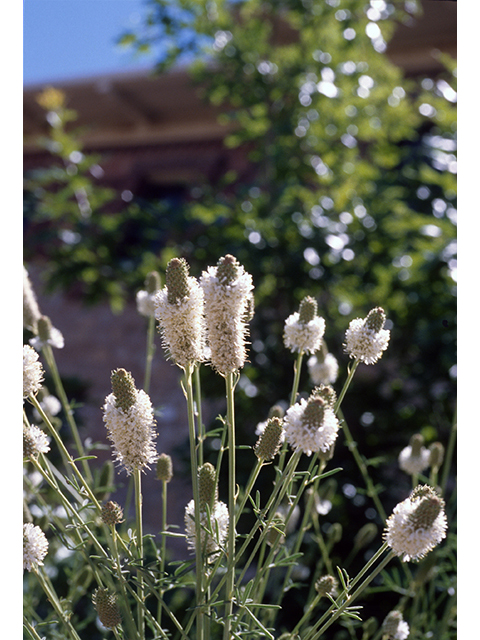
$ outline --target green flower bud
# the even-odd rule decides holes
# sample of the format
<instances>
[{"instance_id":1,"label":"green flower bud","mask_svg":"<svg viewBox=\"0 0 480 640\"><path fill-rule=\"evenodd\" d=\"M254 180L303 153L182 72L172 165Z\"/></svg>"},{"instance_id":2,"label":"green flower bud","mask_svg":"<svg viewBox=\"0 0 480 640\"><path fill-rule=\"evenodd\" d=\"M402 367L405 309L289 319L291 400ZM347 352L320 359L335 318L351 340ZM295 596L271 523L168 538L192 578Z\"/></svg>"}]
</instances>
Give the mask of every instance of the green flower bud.
<instances>
[{"instance_id":1,"label":"green flower bud","mask_svg":"<svg viewBox=\"0 0 480 640\"><path fill-rule=\"evenodd\" d=\"M111 377L112 390L116 400L116 406L126 412L135 404L137 396L137 391L135 386L135 382L130 372L127 372L125 369L121 368L112 372Z\"/></svg>"},{"instance_id":2,"label":"green flower bud","mask_svg":"<svg viewBox=\"0 0 480 640\"><path fill-rule=\"evenodd\" d=\"M172 459L168 454L162 453L157 461L156 468L156 476L158 480L166 482L170 482L173 476Z\"/></svg>"},{"instance_id":3,"label":"green flower bud","mask_svg":"<svg viewBox=\"0 0 480 640\"><path fill-rule=\"evenodd\" d=\"M371 310L368 314L365 320L365 326L377 333L383 329L386 319L386 315L383 309L378 307Z\"/></svg>"},{"instance_id":4,"label":"green flower bud","mask_svg":"<svg viewBox=\"0 0 480 640\"><path fill-rule=\"evenodd\" d=\"M188 284L189 266L184 258L174 258L168 262L166 270L166 284L168 292L168 304L175 304L180 300L187 296L189 292Z\"/></svg>"},{"instance_id":5,"label":"green flower bud","mask_svg":"<svg viewBox=\"0 0 480 640\"><path fill-rule=\"evenodd\" d=\"M152 271L147 274L145 281L145 286L147 293L152 294L159 290L161 287L161 279L160 274L156 271Z\"/></svg>"},{"instance_id":6,"label":"green flower bud","mask_svg":"<svg viewBox=\"0 0 480 640\"><path fill-rule=\"evenodd\" d=\"M94 593L92 599L93 604L101 622L105 627L111 629L117 627L121 622L121 617L115 594L109 594L107 589L98 587Z\"/></svg>"},{"instance_id":7,"label":"green flower bud","mask_svg":"<svg viewBox=\"0 0 480 640\"><path fill-rule=\"evenodd\" d=\"M277 454L282 445L284 431L281 418L273 417L268 420L264 430L255 444L254 451L258 459L262 461L267 461L273 459Z\"/></svg>"},{"instance_id":8,"label":"green flower bud","mask_svg":"<svg viewBox=\"0 0 480 640\"><path fill-rule=\"evenodd\" d=\"M300 302L299 313L299 322L304 325L307 324L315 318L317 314L317 301L313 297L307 296Z\"/></svg>"},{"instance_id":9,"label":"green flower bud","mask_svg":"<svg viewBox=\"0 0 480 640\"><path fill-rule=\"evenodd\" d=\"M228 254L224 257L220 258L217 264L217 277L220 284L225 285L229 285L234 282L238 275L238 268L240 265L234 256Z\"/></svg>"},{"instance_id":10,"label":"green flower bud","mask_svg":"<svg viewBox=\"0 0 480 640\"><path fill-rule=\"evenodd\" d=\"M199 495L200 509L204 510L207 504L212 512L218 499L218 493L216 481L216 474L215 469L211 463L204 463L199 469L198 475L199 483Z\"/></svg>"}]
</instances>

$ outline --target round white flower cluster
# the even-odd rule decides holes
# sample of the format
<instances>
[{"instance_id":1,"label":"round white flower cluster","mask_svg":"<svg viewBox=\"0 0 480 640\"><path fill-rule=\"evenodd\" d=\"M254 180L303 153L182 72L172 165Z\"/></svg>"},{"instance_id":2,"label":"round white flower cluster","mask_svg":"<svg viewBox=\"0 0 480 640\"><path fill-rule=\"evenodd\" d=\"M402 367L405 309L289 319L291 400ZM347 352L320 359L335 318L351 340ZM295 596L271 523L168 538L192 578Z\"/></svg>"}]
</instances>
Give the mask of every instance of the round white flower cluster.
<instances>
[{"instance_id":1,"label":"round white flower cluster","mask_svg":"<svg viewBox=\"0 0 480 640\"><path fill-rule=\"evenodd\" d=\"M314 385L327 384L334 384L337 380L339 368L338 362L334 355L328 352L323 359L315 354L310 357L307 362L307 365L310 377Z\"/></svg>"},{"instance_id":2,"label":"round white flower cluster","mask_svg":"<svg viewBox=\"0 0 480 640\"><path fill-rule=\"evenodd\" d=\"M302 352L312 354L320 348L325 331L325 321L322 317L318 316L306 323L301 323L299 312L295 312L288 317L285 322L284 333L284 341L285 347L291 350L291 352Z\"/></svg>"},{"instance_id":3,"label":"round white flower cluster","mask_svg":"<svg viewBox=\"0 0 480 640\"><path fill-rule=\"evenodd\" d=\"M37 457L39 453L46 453L50 451L49 438L45 432L35 425L29 425L28 427L24 425L24 457Z\"/></svg>"},{"instance_id":4,"label":"round white flower cluster","mask_svg":"<svg viewBox=\"0 0 480 640\"><path fill-rule=\"evenodd\" d=\"M385 315L382 309L378 308L372 310L365 319L357 318L351 321L345 335L345 342L344 346L345 350L350 356L368 365L376 363L388 346L390 335L390 331L382 328L385 321Z\"/></svg>"},{"instance_id":5,"label":"round white flower cluster","mask_svg":"<svg viewBox=\"0 0 480 640\"><path fill-rule=\"evenodd\" d=\"M23 345L23 399L27 398L31 395L35 395L39 390L41 388L44 374L43 366L39 360L39 354L29 345Z\"/></svg>"},{"instance_id":6,"label":"round white flower cluster","mask_svg":"<svg viewBox=\"0 0 480 640\"><path fill-rule=\"evenodd\" d=\"M447 523L443 501L432 488L417 486L410 496L395 507L392 514L387 520L384 535L384 539L395 554L400 557L403 561L420 560L446 537Z\"/></svg>"},{"instance_id":7,"label":"round white flower cluster","mask_svg":"<svg viewBox=\"0 0 480 640\"><path fill-rule=\"evenodd\" d=\"M156 292L152 294L144 290L139 290L136 295L136 301L137 311L142 315L146 317L150 317L155 316L156 304Z\"/></svg>"},{"instance_id":8,"label":"round white flower cluster","mask_svg":"<svg viewBox=\"0 0 480 640\"><path fill-rule=\"evenodd\" d=\"M421 447L418 453L414 452L411 445L409 445L400 452L398 459L399 465L402 470L411 475L416 475L422 472L430 466L430 451L425 447Z\"/></svg>"},{"instance_id":9,"label":"round white flower cluster","mask_svg":"<svg viewBox=\"0 0 480 640\"><path fill-rule=\"evenodd\" d=\"M228 530L229 516L227 505L220 501L215 501L209 517L206 509L200 509L201 533L201 547L207 558L208 563L214 561L225 541L227 537ZM185 524L187 535L187 539L189 548L196 550L195 508L193 499L187 505L185 509Z\"/></svg>"},{"instance_id":10,"label":"round white flower cluster","mask_svg":"<svg viewBox=\"0 0 480 640\"><path fill-rule=\"evenodd\" d=\"M108 431L108 438L112 441L114 454L117 462L122 464L129 476L134 470L147 468L159 458L155 448L154 439L156 435L154 428L155 423L153 409L149 395L142 390L137 390L134 404L126 411L117 406L117 399L113 393L109 394L105 400L103 418Z\"/></svg>"},{"instance_id":11,"label":"round white flower cluster","mask_svg":"<svg viewBox=\"0 0 480 640\"><path fill-rule=\"evenodd\" d=\"M318 412L319 419L309 419L306 410L310 403L315 402L315 399L309 398L309 400L302 399L287 410L284 419L285 438L294 450L299 450L309 456L314 452L322 451L327 452L330 448L334 444L338 434L339 424L332 407L328 405L322 407L322 410Z\"/></svg>"},{"instance_id":12,"label":"round white flower cluster","mask_svg":"<svg viewBox=\"0 0 480 640\"><path fill-rule=\"evenodd\" d=\"M48 552L48 542L46 537L41 528L30 523L25 523L23 526L23 569L30 571L40 565L43 565L43 560Z\"/></svg>"}]
</instances>

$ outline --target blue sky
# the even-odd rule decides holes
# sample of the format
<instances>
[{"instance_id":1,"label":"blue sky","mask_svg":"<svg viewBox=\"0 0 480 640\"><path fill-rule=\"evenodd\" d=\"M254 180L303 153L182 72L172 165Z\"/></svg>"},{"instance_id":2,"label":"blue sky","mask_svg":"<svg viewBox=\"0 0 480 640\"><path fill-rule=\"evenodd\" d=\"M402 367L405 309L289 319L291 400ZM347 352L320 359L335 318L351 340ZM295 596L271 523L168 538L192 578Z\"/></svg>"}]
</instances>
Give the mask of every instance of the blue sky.
<instances>
[{"instance_id":1,"label":"blue sky","mask_svg":"<svg viewBox=\"0 0 480 640\"><path fill-rule=\"evenodd\" d=\"M23 81L25 86L74 78L81 78L105 73L131 70L151 66L151 61L146 58L134 59L133 53L122 50L115 46L115 39L126 29L131 28L144 12L145 0L23 0Z\"/></svg>"}]
</instances>

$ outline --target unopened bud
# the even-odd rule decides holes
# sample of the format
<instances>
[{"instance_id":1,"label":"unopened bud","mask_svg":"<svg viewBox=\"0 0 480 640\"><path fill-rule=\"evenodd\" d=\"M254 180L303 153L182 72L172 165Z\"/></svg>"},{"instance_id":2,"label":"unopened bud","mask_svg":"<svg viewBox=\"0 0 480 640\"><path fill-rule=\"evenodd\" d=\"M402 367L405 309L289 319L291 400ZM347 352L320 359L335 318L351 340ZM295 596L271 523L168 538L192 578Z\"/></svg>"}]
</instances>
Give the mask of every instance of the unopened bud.
<instances>
[{"instance_id":1,"label":"unopened bud","mask_svg":"<svg viewBox=\"0 0 480 640\"><path fill-rule=\"evenodd\" d=\"M175 304L184 298L189 294L188 281L189 268L188 264L184 258L174 258L168 262L166 270L166 284L168 292L168 296L167 299L169 304Z\"/></svg>"},{"instance_id":2,"label":"unopened bud","mask_svg":"<svg viewBox=\"0 0 480 640\"><path fill-rule=\"evenodd\" d=\"M268 417L271 418L275 417L282 418L284 417L285 411L283 407L279 404L277 404L272 406L270 410L269 409Z\"/></svg>"},{"instance_id":3,"label":"unopened bud","mask_svg":"<svg viewBox=\"0 0 480 640\"><path fill-rule=\"evenodd\" d=\"M145 281L145 286L147 293L152 294L159 290L161 287L161 279L160 274L156 271L152 271L147 274Z\"/></svg>"},{"instance_id":4,"label":"unopened bud","mask_svg":"<svg viewBox=\"0 0 480 640\"><path fill-rule=\"evenodd\" d=\"M365 320L365 326L370 329L377 333L383 329L386 319L386 315L383 309L378 307L371 310L368 314Z\"/></svg>"},{"instance_id":5,"label":"unopened bud","mask_svg":"<svg viewBox=\"0 0 480 640\"><path fill-rule=\"evenodd\" d=\"M421 456L421 450L424 443L424 439L422 435L420 434L415 434L410 438L409 445L411 446L412 452L412 456L417 457Z\"/></svg>"},{"instance_id":6,"label":"unopened bud","mask_svg":"<svg viewBox=\"0 0 480 640\"><path fill-rule=\"evenodd\" d=\"M326 406L326 402L321 398L314 396L309 399L304 411L302 418L302 422L305 426L316 429L322 426Z\"/></svg>"},{"instance_id":7,"label":"unopened bud","mask_svg":"<svg viewBox=\"0 0 480 640\"><path fill-rule=\"evenodd\" d=\"M217 267L217 277L220 284L225 285L229 285L237 278L238 274L238 268L240 265L234 256L228 254L218 260Z\"/></svg>"},{"instance_id":8,"label":"unopened bud","mask_svg":"<svg viewBox=\"0 0 480 640\"><path fill-rule=\"evenodd\" d=\"M98 614L100 621L106 628L113 629L121 623L121 617L115 594L110 594L106 588L97 588L92 597L93 604Z\"/></svg>"},{"instance_id":9,"label":"unopened bud","mask_svg":"<svg viewBox=\"0 0 480 640\"><path fill-rule=\"evenodd\" d=\"M199 483L199 495L200 509L205 509L206 505L208 505L211 511L213 510L218 498L218 493L216 481L216 474L215 469L211 463L204 463L199 469L198 475Z\"/></svg>"},{"instance_id":10,"label":"unopened bud","mask_svg":"<svg viewBox=\"0 0 480 640\"><path fill-rule=\"evenodd\" d=\"M304 325L307 324L315 318L317 314L317 301L313 297L307 296L301 300L299 310L299 322Z\"/></svg>"},{"instance_id":11,"label":"unopened bud","mask_svg":"<svg viewBox=\"0 0 480 640\"><path fill-rule=\"evenodd\" d=\"M172 459L168 454L162 453L159 457L157 461L156 468L156 476L158 480L165 482L170 482L173 476Z\"/></svg>"},{"instance_id":12,"label":"unopened bud","mask_svg":"<svg viewBox=\"0 0 480 640\"><path fill-rule=\"evenodd\" d=\"M367 546L373 541L376 536L378 531L377 526L373 523L367 523L359 530L354 538L354 548L360 549Z\"/></svg>"},{"instance_id":13,"label":"unopened bud","mask_svg":"<svg viewBox=\"0 0 480 640\"><path fill-rule=\"evenodd\" d=\"M445 450L443 444L439 442L434 442L429 446L430 454L430 464L433 469L439 469L443 462Z\"/></svg>"},{"instance_id":14,"label":"unopened bud","mask_svg":"<svg viewBox=\"0 0 480 640\"><path fill-rule=\"evenodd\" d=\"M314 388L311 394L311 397L316 397L320 398L325 401L326 405L333 407L335 404L337 397L336 393L332 386L328 385L321 384Z\"/></svg>"},{"instance_id":15,"label":"unopened bud","mask_svg":"<svg viewBox=\"0 0 480 640\"><path fill-rule=\"evenodd\" d=\"M39 316L37 323L37 329L39 338L42 342L46 343L50 340L51 336L52 328L52 324L50 318L46 316Z\"/></svg>"},{"instance_id":16,"label":"unopened bud","mask_svg":"<svg viewBox=\"0 0 480 640\"><path fill-rule=\"evenodd\" d=\"M113 526L120 523L124 521L123 514L123 510L121 506L117 503L113 501L107 501L102 507L101 514L101 518L103 523L109 526Z\"/></svg>"},{"instance_id":17,"label":"unopened bud","mask_svg":"<svg viewBox=\"0 0 480 640\"><path fill-rule=\"evenodd\" d=\"M284 431L282 421L279 417L273 417L268 420L264 430L254 447L255 454L260 461L267 461L273 459L278 452L282 444Z\"/></svg>"},{"instance_id":18,"label":"unopened bud","mask_svg":"<svg viewBox=\"0 0 480 640\"><path fill-rule=\"evenodd\" d=\"M333 523L330 527L327 534L329 541L331 541L333 545L337 543L341 540L343 532L343 528L341 524L337 522L338 523Z\"/></svg>"},{"instance_id":19,"label":"unopened bud","mask_svg":"<svg viewBox=\"0 0 480 640\"><path fill-rule=\"evenodd\" d=\"M127 372L125 369L121 368L112 372L111 377L112 390L116 400L116 406L126 412L135 404L137 397L137 391L135 386L135 382L130 372Z\"/></svg>"}]
</instances>

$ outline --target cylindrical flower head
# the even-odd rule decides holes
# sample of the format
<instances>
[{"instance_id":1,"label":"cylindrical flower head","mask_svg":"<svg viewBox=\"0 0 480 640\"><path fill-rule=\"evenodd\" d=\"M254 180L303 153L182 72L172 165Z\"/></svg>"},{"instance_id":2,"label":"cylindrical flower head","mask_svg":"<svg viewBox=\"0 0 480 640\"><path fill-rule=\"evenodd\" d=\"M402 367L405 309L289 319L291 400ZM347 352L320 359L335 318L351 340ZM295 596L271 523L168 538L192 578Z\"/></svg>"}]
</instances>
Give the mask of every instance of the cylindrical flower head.
<instances>
[{"instance_id":1,"label":"cylindrical flower head","mask_svg":"<svg viewBox=\"0 0 480 640\"><path fill-rule=\"evenodd\" d=\"M298 353L302 352L311 354L315 352L320 348L325 330L325 320L317 315L317 301L311 297L307 296L302 301L300 305L299 311L292 314L286 319L284 329L284 343L286 348Z\"/></svg>"},{"instance_id":2,"label":"cylindrical flower head","mask_svg":"<svg viewBox=\"0 0 480 640\"><path fill-rule=\"evenodd\" d=\"M273 459L279 451L284 440L284 431L282 421L279 417L273 417L268 419L262 432L254 447L255 454L260 461L267 461Z\"/></svg>"},{"instance_id":3,"label":"cylindrical flower head","mask_svg":"<svg viewBox=\"0 0 480 640\"><path fill-rule=\"evenodd\" d=\"M204 463L199 469L198 474L199 498L200 510L206 510L207 505L211 512L214 510L218 497L218 493L215 469L211 463Z\"/></svg>"},{"instance_id":4,"label":"cylindrical flower head","mask_svg":"<svg viewBox=\"0 0 480 640\"><path fill-rule=\"evenodd\" d=\"M23 524L23 569L30 571L40 565L43 565L43 560L48 552L48 542L46 537L41 528L30 523Z\"/></svg>"},{"instance_id":5,"label":"cylindrical flower head","mask_svg":"<svg viewBox=\"0 0 480 640\"><path fill-rule=\"evenodd\" d=\"M337 595L338 586L338 582L334 576L330 575L324 575L317 580L315 584L315 588L317 592L320 596L324 596L329 595L333 597Z\"/></svg>"},{"instance_id":6,"label":"cylindrical flower head","mask_svg":"<svg viewBox=\"0 0 480 640\"><path fill-rule=\"evenodd\" d=\"M412 437L408 446L401 451L398 458L399 465L402 470L411 475L416 475L423 472L430 464L430 451L425 447L423 445L424 440L420 433L412 436Z\"/></svg>"},{"instance_id":7,"label":"cylindrical flower head","mask_svg":"<svg viewBox=\"0 0 480 640\"><path fill-rule=\"evenodd\" d=\"M339 367L337 359L331 353L327 353L324 358L319 350L318 352L310 357L307 362L307 365L310 377L312 381L315 385L326 384L333 384L336 382L338 375Z\"/></svg>"},{"instance_id":8,"label":"cylindrical flower head","mask_svg":"<svg viewBox=\"0 0 480 640\"><path fill-rule=\"evenodd\" d=\"M338 421L331 406L327 405L323 399L311 395L307 402L304 398L289 408L284 417L285 438L294 450L300 450L308 456L313 452L326 452L334 445L339 427Z\"/></svg>"},{"instance_id":9,"label":"cylindrical flower head","mask_svg":"<svg viewBox=\"0 0 480 640\"><path fill-rule=\"evenodd\" d=\"M137 390L131 374L123 369L118 369L112 373L112 386L113 392L105 399L103 419L108 431L108 438L112 441L115 458L125 469L128 475L135 470L143 470L159 458L155 448L154 441L156 434L154 428L155 422L152 404L148 395L142 390Z\"/></svg>"},{"instance_id":10,"label":"cylindrical flower head","mask_svg":"<svg viewBox=\"0 0 480 640\"><path fill-rule=\"evenodd\" d=\"M210 358L213 368L222 375L237 371L243 367L247 358L246 339L248 332L247 319L251 316L253 283L251 275L245 271L243 266L231 255L227 255L219 260L216 267L209 267L201 276L200 283L204 291L205 303L205 315L208 344L211 352Z\"/></svg>"},{"instance_id":11,"label":"cylindrical flower head","mask_svg":"<svg viewBox=\"0 0 480 640\"><path fill-rule=\"evenodd\" d=\"M23 327L37 334L37 322L41 315L35 294L26 268L24 266L23 271Z\"/></svg>"},{"instance_id":12,"label":"cylindrical flower head","mask_svg":"<svg viewBox=\"0 0 480 640\"><path fill-rule=\"evenodd\" d=\"M156 476L158 480L166 482L170 482L173 476L173 472L172 459L168 454L162 453L159 457L157 461L156 470Z\"/></svg>"},{"instance_id":13,"label":"cylindrical flower head","mask_svg":"<svg viewBox=\"0 0 480 640\"><path fill-rule=\"evenodd\" d=\"M166 272L166 286L156 294L155 301L156 309L155 313L162 335L163 345L168 357L181 367L185 368L190 364L203 361L205 357L205 337L203 313L204 309L204 300L203 291L195 278L188 276L189 267L184 259L173 258L169 263Z\"/></svg>"},{"instance_id":14,"label":"cylindrical flower head","mask_svg":"<svg viewBox=\"0 0 480 640\"><path fill-rule=\"evenodd\" d=\"M99 587L95 591L92 597L92 601L101 623L107 628L112 629L121 624L121 616L117 600L116 595L109 592L107 589Z\"/></svg>"},{"instance_id":15,"label":"cylindrical flower head","mask_svg":"<svg viewBox=\"0 0 480 640\"><path fill-rule=\"evenodd\" d=\"M409 497L395 507L392 514L387 520L384 532L384 539L395 554L401 557L402 561L419 560L435 547L446 536L447 522L444 510L444 502L430 486L419 486L414 489Z\"/></svg>"},{"instance_id":16,"label":"cylindrical flower head","mask_svg":"<svg viewBox=\"0 0 480 640\"><path fill-rule=\"evenodd\" d=\"M46 316L40 316L37 321L37 331L38 335L28 341L36 350L41 350L44 346L49 345L52 347L60 349L64 347L64 339L62 334L59 330L52 326L51 320Z\"/></svg>"},{"instance_id":17,"label":"cylindrical flower head","mask_svg":"<svg viewBox=\"0 0 480 640\"><path fill-rule=\"evenodd\" d=\"M345 350L351 357L367 364L373 364L378 361L388 346L390 335L389 330L383 329L386 317L382 308L376 308L371 310L365 319L356 318L350 322L349 327L346 332L344 346Z\"/></svg>"},{"instance_id":18,"label":"cylindrical flower head","mask_svg":"<svg viewBox=\"0 0 480 640\"><path fill-rule=\"evenodd\" d=\"M39 390L41 388L44 375L44 371L37 352L30 345L23 345L23 399L27 398L31 395L35 395Z\"/></svg>"},{"instance_id":19,"label":"cylindrical flower head","mask_svg":"<svg viewBox=\"0 0 480 640\"><path fill-rule=\"evenodd\" d=\"M311 393L311 398L316 397L321 398L325 403L327 405L333 408L337 400L337 396L335 390L329 385L320 384L313 389Z\"/></svg>"},{"instance_id":20,"label":"cylindrical flower head","mask_svg":"<svg viewBox=\"0 0 480 640\"><path fill-rule=\"evenodd\" d=\"M382 624L382 630L384 635L390 640L406 640L409 635L409 625L403 619L402 613L397 610L393 610L386 617Z\"/></svg>"},{"instance_id":21,"label":"cylindrical flower head","mask_svg":"<svg viewBox=\"0 0 480 640\"><path fill-rule=\"evenodd\" d=\"M112 526L120 523L124 520L122 507L117 503L113 501L108 501L102 506L101 515L102 522L108 526Z\"/></svg>"},{"instance_id":22,"label":"cylindrical flower head","mask_svg":"<svg viewBox=\"0 0 480 640\"><path fill-rule=\"evenodd\" d=\"M226 539L228 531L229 515L227 505L221 501L217 501L212 510L200 509L201 535L201 546L203 551L207 557L207 562L213 562L218 554ZM196 546L195 511L194 502L192 499L185 508L185 524L189 549L195 550Z\"/></svg>"},{"instance_id":23,"label":"cylindrical flower head","mask_svg":"<svg viewBox=\"0 0 480 640\"><path fill-rule=\"evenodd\" d=\"M35 425L31 425L28 427L24 425L23 428L23 458L37 458L40 453L47 453L50 449L48 436L39 428Z\"/></svg>"}]
</instances>

